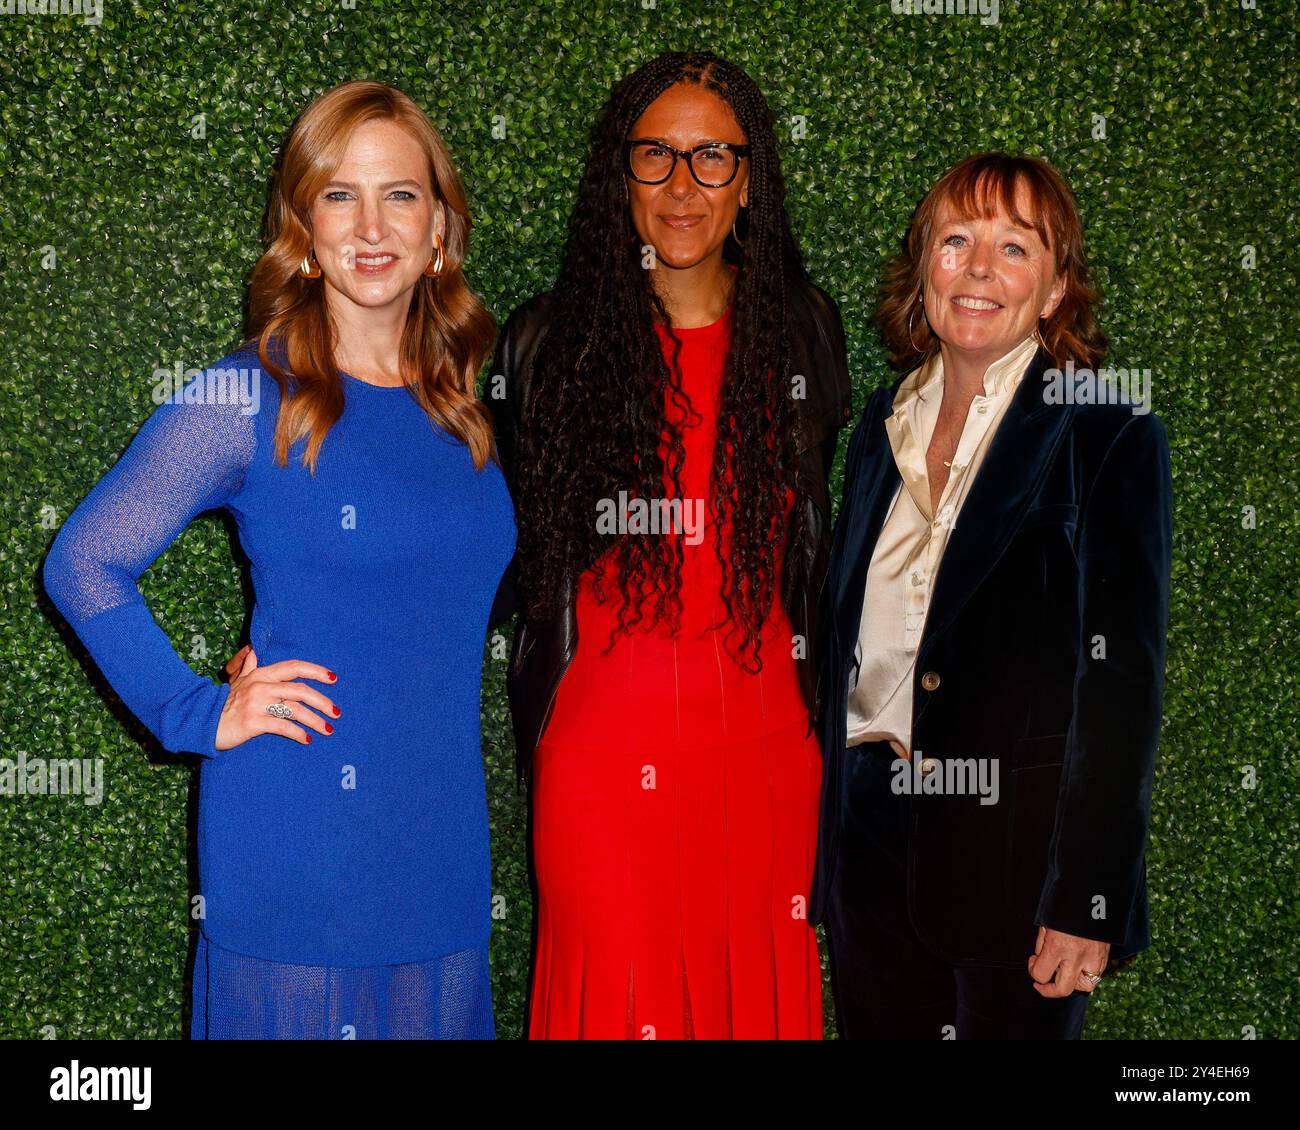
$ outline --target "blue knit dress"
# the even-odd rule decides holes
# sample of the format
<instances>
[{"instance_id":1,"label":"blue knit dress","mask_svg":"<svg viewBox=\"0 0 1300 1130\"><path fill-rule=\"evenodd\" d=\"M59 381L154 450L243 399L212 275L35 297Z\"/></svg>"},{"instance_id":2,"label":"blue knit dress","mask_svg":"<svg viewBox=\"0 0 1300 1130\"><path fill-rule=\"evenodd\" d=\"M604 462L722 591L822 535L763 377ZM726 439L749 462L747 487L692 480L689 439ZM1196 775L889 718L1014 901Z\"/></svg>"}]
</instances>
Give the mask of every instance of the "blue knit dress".
<instances>
[{"instance_id":1,"label":"blue knit dress","mask_svg":"<svg viewBox=\"0 0 1300 1130\"><path fill-rule=\"evenodd\" d=\"M193 1038L492 1038L495 1033L489 986L490 874L488 820L480 742L480 672L490 607L516 542L511 500L495 462L476 472L468 448L432 422L407 388L383 388L344 374L346 408L323 442L314 478L299 459L305 440L290 446L287 467L272 462L280 389L249 346L215 363L151 413L125 453L61 527L43 569L47 590L119 696L169 751L201 754L198 850L203 915L193 982ZM312 684L341 708L331 735L310 732L310 746L270 733L219 752L214 739L229 687L199 675L182 660L145 605L134 582L198 513L215 507L230 511L250 562L256 598L249 637L261 666L292 658L317 663L336 673L337 682Z\"/></svg>"}]
</instances>

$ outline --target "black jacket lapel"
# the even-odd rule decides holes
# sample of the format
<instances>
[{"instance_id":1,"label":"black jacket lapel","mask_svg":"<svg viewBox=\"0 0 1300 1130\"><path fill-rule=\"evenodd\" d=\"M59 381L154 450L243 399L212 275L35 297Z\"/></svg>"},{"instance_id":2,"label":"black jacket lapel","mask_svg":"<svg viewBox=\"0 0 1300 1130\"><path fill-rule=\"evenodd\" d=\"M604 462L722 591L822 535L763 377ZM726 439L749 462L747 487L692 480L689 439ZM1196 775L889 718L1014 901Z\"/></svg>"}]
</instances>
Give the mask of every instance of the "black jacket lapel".
<instances>
[{"instance_id":1,"label":"black jacket lapel","mask_svg":"<svg viewBox=\"0 0 1300 1130\"><path fill-rule=\"evenodd\" d=\"M845 509L839 518L844 525L842 556L832 554L835 573L835 618L841 653L845 653L850 641L856 641L859 631L863 592L869 563L892 498L901 480L885 430L885 421L891 413L895 388L876 390L864 413L865 436L857 466L849 469L845 481Z\"/></svg>"},{"instance_id":2,"label":"black jacket lapel","mask_svg":"<svg viewBox=\"0 0 1300 1130\"><path fill-rule=\"evenodd\" d=\"M941 633L954 618L1002 554L1026 512L1074 411L1071 405L1045 403L1043 373L1052 365L1049 356L1039 347L997 429L951 531L935 583L924 632L926 639ZM885 446L892 467L892 452Z\"/></svg>"}]
</instances>

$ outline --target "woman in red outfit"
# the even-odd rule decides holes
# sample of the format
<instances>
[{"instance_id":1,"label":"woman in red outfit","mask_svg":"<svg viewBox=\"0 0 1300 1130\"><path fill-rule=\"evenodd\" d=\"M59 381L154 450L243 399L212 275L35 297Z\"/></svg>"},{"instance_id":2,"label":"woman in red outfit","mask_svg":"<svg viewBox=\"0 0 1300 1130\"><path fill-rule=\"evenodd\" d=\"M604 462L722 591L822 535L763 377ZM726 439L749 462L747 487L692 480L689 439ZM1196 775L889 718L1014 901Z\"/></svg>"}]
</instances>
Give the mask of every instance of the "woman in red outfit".
<instances>
[{"instance_id":1,"label":"woman in red outfit","mask_svg":"<svg viewBox=\"0 0 1300 1130\"><path fill-rule=\"evenodd\" d=\"M529 1033L534 1038L821 1038L821 965L806 906L814 859L822 759L809 720L816 703L812 640L829 526L825 486L838 428L849 415L849 388L838 311L805 276L787 217L770 111L748 75L710 54L671 54L655 60L618 83L597 127L556 291L525 303L506 324L493 372L505 378L494 405L501 456L515 491L520 539L516 567L521 612L509 682L518 751L531 783L532 841L538 908Z\"/></svg>"}]
</instances>

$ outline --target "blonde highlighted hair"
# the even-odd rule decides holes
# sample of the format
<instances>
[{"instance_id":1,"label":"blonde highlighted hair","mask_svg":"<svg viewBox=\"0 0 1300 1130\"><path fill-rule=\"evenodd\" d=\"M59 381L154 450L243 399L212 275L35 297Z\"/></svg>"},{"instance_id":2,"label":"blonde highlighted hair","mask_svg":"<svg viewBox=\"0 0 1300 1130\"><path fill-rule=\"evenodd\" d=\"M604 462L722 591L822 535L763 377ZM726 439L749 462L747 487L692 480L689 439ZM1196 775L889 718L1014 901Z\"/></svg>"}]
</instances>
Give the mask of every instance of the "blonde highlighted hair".
<instances>
[{"instance_id":1,"label":"blonde highlighted hair","mask_svg":"<svg viewBox=\"0 0 1300 1130\"><path fill-rule=\"evenodd\" d=\"M314 100L295 121L285 140L265 215L265 251L252 271L246 332L250 341L257 340L260 362L279 384L282 396L274 443L276 463L285 466L292 443L307 439L302 461L313 473L324 437L343 412L344 391L335 360L336 332L327 310L323 278L307 279L299 268L314 246L310 220L312 204L341 163L353 131L367 121L393 121L405 129L427 154L432 191L445 208L444 267L438 277L421 276L414 290L400 346L399 370L430 418L468 446L476 468L482 469L494 452L490 414L475 394L474 381L495 337L495 321L467 283L461 270L471 227L464 187L440 134L420 107L401 90L371 80L340 83Z\"/></svg>"}]
</instances>

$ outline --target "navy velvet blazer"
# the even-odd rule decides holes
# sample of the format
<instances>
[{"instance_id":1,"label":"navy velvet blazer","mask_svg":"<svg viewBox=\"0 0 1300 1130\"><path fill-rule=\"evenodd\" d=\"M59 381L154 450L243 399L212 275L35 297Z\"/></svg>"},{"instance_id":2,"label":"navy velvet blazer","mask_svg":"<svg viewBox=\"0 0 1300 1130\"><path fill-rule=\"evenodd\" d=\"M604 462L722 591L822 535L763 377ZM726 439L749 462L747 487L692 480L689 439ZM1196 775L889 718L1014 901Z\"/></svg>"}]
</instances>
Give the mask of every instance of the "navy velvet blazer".
<instances>
[{"instance_id":1,"label":"navy velvet blazer","mask_svg":"<svg viewBox=\"0 0 1300 1130\"><path fill-rule=\"evenodd\" d=\"M913 692L913 749L919 758L998 758L999 802L990 805L971 795L899 796L909 806L908 901L914 927L933 952L946 960L1023 966L1032 951L1038 925L1111 943L1114 961L1150 945L1145 879L1145 851L1163 694L1172 538L1172 486L1166 430L1155 414L1134 414L1130 405L1052 404L1044 395L1048 355L1040 347L1012 397L950 534L918 649ZM820 832L810 918L822 922L838 858L847 714L867 569L891 499L901 480L884 427L900 380L872 394L849 444L844 490L823 597L823 708L818 724L824 760Z\"/></svg>"}]
</instances>

